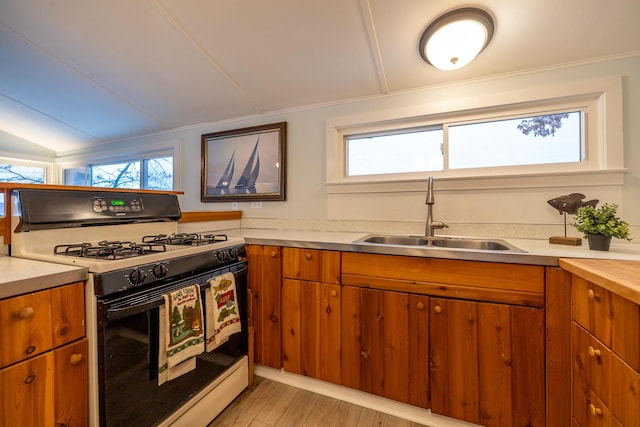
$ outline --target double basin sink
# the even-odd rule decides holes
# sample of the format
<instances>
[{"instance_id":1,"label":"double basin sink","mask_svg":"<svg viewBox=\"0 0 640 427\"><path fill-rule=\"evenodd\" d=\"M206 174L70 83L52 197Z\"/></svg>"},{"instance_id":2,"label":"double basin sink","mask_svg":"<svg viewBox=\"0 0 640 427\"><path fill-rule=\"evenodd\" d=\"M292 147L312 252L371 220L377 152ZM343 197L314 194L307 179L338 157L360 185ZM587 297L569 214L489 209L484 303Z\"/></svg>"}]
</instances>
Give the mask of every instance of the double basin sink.
<instances>
[{"instance_id":1,"label":"double basin sink","mask_svg":"<svg viewBox=\"0 0 640 427\"><path fill-rule=\"evenodd\" d=\"M523 253L524 251L500 239L483 239L436 236L438 237L416 236L388 235L372 234L354 241L353 243L360 243L412 247L458 249L509 252L518 252Z\"/></svg>"}]
</instances>

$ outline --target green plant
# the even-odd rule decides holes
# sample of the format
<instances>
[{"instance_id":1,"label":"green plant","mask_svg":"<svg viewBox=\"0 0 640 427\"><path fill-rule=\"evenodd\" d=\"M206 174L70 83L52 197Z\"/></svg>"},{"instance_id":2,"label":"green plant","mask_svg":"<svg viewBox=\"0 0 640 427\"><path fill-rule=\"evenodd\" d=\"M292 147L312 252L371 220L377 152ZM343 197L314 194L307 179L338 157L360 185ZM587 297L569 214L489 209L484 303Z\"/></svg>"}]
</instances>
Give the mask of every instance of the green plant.
<instances>
[{"instance_id":1,"label":"green plant","mask_svg":"<svg viewBox=\"0 0 640 427\"><path fill-rule=\"evenodd\" d=\"M592 234L597 234L615 237L620 239L631 240L629 236L629 227L627 222L622 220L616 216L616 211L618 207L616 204L605 204L599 208L595 208L591 206L584 206L577 209L573 222L571 223L577 230L585 235Z\"/></svg>"}]
</instances>

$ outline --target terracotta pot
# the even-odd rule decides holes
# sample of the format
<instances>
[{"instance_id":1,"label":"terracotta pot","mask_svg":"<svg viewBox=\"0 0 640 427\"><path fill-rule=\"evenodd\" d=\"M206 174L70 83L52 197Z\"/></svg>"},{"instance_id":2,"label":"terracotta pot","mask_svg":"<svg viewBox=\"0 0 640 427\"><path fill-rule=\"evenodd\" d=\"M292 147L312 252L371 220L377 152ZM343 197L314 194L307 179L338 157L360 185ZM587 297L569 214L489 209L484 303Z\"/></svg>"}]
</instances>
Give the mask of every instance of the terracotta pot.
<instances>
[{"instance_id":1,"label":"terracotta pot","mask_svg":"<svg viewBox=\"0 0 640 427\"><path fill-rule=\"evenodd\" d=\"M587 238L590 250L608 251L609 250L612 237L603 235L593 235L589 234Z\"/></svg>"}]
</instances>

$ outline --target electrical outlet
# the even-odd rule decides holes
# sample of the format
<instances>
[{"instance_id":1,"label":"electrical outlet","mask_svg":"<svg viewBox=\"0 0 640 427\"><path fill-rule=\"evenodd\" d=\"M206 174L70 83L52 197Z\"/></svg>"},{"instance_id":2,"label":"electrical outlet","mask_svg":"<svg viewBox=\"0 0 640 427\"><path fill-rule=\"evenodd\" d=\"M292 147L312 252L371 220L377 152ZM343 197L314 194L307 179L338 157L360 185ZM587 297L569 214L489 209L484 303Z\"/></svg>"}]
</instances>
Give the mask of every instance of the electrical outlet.
<instances>
[{"instance_id":1,"label":"electrical outlet","mask_svg":"<svg viewBox=\"0 0 640 427\"><path fill-rule=\"evenodd\" d=\"M252 202L251 204L251 208L262 208L262 202Z\"/></svg>"},{"instance_id":2,"label":"electrical outlet","mask_svg":"<svg viewBox=\"0 0 640 427\"><path fill-rule=\"evenodd\" d=\"M235 211L236 210L238 210L238 202L232 202L231 205L231 209Z\"/></svg>"}]
</instances>

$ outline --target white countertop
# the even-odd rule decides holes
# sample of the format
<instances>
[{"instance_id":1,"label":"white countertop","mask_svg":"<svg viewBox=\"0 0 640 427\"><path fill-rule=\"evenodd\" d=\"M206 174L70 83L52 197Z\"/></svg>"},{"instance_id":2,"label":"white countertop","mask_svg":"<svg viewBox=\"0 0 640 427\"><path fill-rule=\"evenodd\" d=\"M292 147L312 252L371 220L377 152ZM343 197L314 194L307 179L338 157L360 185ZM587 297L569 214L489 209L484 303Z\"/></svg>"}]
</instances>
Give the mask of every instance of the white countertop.
<instances>
[{"instance_id":1,"label":"white countertop","mask_svg":"<svg viewBox=\"0 0 640 427\"><path fill-rule=\"evenodd\" d=\"M559 258L586 258L632 260L640 260L640 244L629 243L614 239L611 244L611 250L606 252L590 250L586 241L580 246L573 246L557 244L551 244L545 239L521 239L501 238L495 240L502 240L526 252L520 253L497 251L484 251L463 249L406 247L390 245L364 244L354 244L353 242L369 234L360 232L346 232L258 229L241 229L241 235L248 244L255 244L298 247L376 253L383 253L395 255L403 255L499 262L533 264L557 266ZM456 237L443 235L440 237Z\"/></svg>"},{"instance_id":2,"label":"white countertop","mask_svg":"<svg viewBox=\"0 0 640 427\"><path fill-rule=\"evenodd\" d=\"M37 261L7 256L0 256L0 270L2 273L0 276L0 299L41 290L61 285L82 281L87 279L87 269L80 267Z\"/></svg>"}]
</instances>

